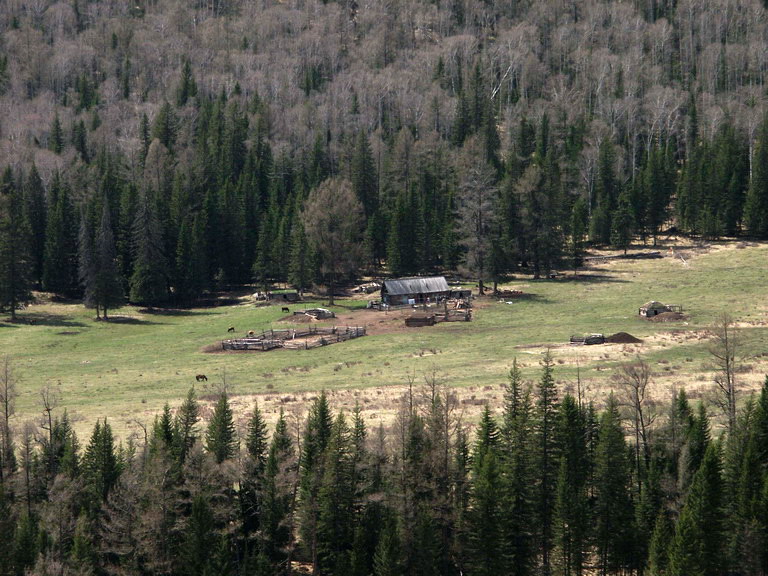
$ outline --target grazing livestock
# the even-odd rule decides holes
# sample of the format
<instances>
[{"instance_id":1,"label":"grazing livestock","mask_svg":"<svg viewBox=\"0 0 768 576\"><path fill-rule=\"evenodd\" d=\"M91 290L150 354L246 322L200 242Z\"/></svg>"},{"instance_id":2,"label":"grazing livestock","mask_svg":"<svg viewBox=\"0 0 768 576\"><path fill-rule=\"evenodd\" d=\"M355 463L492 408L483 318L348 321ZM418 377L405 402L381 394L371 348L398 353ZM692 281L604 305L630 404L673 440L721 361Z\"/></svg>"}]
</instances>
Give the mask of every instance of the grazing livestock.
<instances>
[{"instance_id":1,"label":"grazing livestock","mask_svg":"<svg viewBox=\"0 0 768 576\"><path fill-rule=\"evenodd\" d=\"M291 312L289 311L291 310L287 307L282 307L282 312L287 313Z\"/></svg>"},{"instance_id":2,"label":"grazing livestock","mask_svg":"<svg viewBox=\"0 0 768 576\"><path fill-rule=\"evenodd\" d=\"M196 377L196 381L200 382L201 381L207 381L208 379L206 375L202 374L197 374Z\"/></svg>"},{"instance_id":3,"label":"grazing livestock","mask_svg":"<svg viewBox=\"0 0 768 576\"><path fill-rule=\"evenodd\" d=\"M247 334L249 337L253 337L255 334L255 332L253 330L249 330Z\"/></svg>"},{"instance_id":4,"label":"grazing livestock","mask_svg":"<svg viewBox=\"0 0 768 576\"><path fill-rule=\"evenodd\" d=\"M228 332L231 333L235 332L235 328L234 326L230 326L228 329Z\"/></svg>"}]
</instances>

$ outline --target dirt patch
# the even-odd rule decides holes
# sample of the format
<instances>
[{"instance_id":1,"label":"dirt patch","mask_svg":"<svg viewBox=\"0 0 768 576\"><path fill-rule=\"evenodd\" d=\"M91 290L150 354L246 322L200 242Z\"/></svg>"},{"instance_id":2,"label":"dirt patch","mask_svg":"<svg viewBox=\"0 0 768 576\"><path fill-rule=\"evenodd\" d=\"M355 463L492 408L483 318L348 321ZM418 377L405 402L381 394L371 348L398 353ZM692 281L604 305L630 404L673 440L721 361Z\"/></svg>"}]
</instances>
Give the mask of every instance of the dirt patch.
<instances>
[{"instance_id":1,"label":"dirt patch","mask_svg":"<svg viewBox=\"0 0 768 576\"><path fill-rule=\"evenodd\" d=\"M607 343L622 344L627 344L642 343L643 341L626 332L620 332L604 338Z\"/></svg>"},{"instance_id":2,"label":"dirt patch","mask_svg":"<svg viewBox=\"0 0 768 576\"><path fill-rule=\"evenodd\" d=\"M287 316L283 317L278 320L279 322L292 323L311 323L317 320L310 315L304 314L292 314Z\"/></svg>"},{"instance_id":3,"label":"dirt patch","mask_svg":"<svg viewBox=\"0 0 768 576\"><path fill-rule=\"evenodd\" d=\"M671 322L687 320L688 318L685 314L678 312L664 312L655 316L648 318L649 321L654 322Z\"/></svg>"}]
</instances>

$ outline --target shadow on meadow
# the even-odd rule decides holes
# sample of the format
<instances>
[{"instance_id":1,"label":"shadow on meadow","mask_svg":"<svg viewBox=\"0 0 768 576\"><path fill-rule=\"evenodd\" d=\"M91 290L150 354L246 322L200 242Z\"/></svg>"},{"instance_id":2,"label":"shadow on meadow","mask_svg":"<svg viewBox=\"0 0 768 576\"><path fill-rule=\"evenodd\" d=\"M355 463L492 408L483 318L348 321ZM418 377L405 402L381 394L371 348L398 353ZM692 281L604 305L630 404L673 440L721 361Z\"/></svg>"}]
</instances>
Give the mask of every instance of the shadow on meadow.
<instances>
[{"instance_id":1,"label":"shadow on meadow","mask_svg":"<svg viewBox=\"0 0 768 576\"><path fill-rule=\"evenodd\" d=\"M43 312L35 312L33 313L26 313L19 316L16 323L21 324L46 326L61 327L82 327L87 326L82 321L72 319L70 316L64 315L47 313Z\"/></svg>"},{"instance_id":2,"label":"shadow on meadow","mask_svg":"<svg viewBox=\"0 0 768 576\"><path fill-rule=\"evenodd\" d=\"M149 315L158 316L181 317L188 317L212 315L214 313L209 311L196 309L165 308L164 308L144 308L139 309L139 313Z\"/></svg>"}]
</instances>

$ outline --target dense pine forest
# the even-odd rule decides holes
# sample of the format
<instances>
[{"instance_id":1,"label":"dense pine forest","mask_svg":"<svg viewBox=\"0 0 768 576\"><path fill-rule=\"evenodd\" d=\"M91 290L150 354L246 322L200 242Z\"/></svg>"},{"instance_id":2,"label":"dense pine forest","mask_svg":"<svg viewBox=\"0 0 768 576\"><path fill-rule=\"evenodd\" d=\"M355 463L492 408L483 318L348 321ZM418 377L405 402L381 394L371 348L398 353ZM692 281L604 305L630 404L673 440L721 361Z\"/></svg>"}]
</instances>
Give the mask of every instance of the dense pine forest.
<instances>
[{"instance_id":1,"label":"dense pine forest","mask_svg":"<svg viewBox=\"0 0 768 576\"><path fill-rule=\"evenodd\" d=\"M556 267L576 267L587 244L625 247L637 239L650 243L669 229L706 238L740 235L768 237L768 121L764 120L767 40L765 9L758 1L534 2L375 0L366 1L137 0L6 0L0 7L0 161L5 169L0 197L0 264L3 306L13 309L34 288L85 299L89 305L108 309L128 298L138 304L189 303L210 290L245 284L330 285L365 272L400 275L453 270L491 282L516 271L539 276Z\"/></svg>"},{"instance_id":2,"label":"dense pine forest","mask_svg":"<svg viewBox=\"0 0 768 576\"><path fill-rule=\"evenodd\" d=\"M239 433L224 389L211 408L199 402L193 389L175 410L166 405L142 439L117 445L107 418L97 422L87 443L79 441L65 412L49 409L45 425L33 437L32 426L4 426L0 490L0 575L84 574L275 575L298 573L345 576L386 576L643 574L676 576L765 575L768 563L768 379L759 394L748 399L725 430L715 431L703 403L692 404L681 390L667 403L649 402L631 386L611 396L602 411L573 395L557 393L552 356L545 354L537 384L524 383L514 362L498 410L487 408L474 428L462 421L460 406L450 389L430 378L400 399L397 420L391 428L368 428L359 411L334 413L324 392L316 397L305 416L282 412L270 433L257 404ZM626 374L642 374L643 363L625 366Z\"/></svg>"}]
</instances>

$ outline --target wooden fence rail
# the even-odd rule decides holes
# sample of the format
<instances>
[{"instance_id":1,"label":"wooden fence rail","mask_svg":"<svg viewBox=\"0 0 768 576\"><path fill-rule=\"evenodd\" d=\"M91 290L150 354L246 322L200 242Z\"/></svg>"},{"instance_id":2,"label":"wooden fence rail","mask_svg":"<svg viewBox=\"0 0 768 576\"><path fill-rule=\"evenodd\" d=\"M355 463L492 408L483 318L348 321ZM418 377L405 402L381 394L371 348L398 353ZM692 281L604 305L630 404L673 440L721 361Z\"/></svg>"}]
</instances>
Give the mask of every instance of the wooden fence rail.
<instances>
[{"instance_id":1,"label":"wooden fence rail","mask_svg":"<svg viewBox=\"0 0 768 576\"><path fill-rule=\"evenodd\" d=\"M300 330L294 329L267 330L258 335L251 336L247 338L222 340L222 350L235 350L266 351L276 348L301 349L310 349L367 335L365 328L360 326L347 326L315 327L311 326Z\"/></svg>"}]
</instances>

